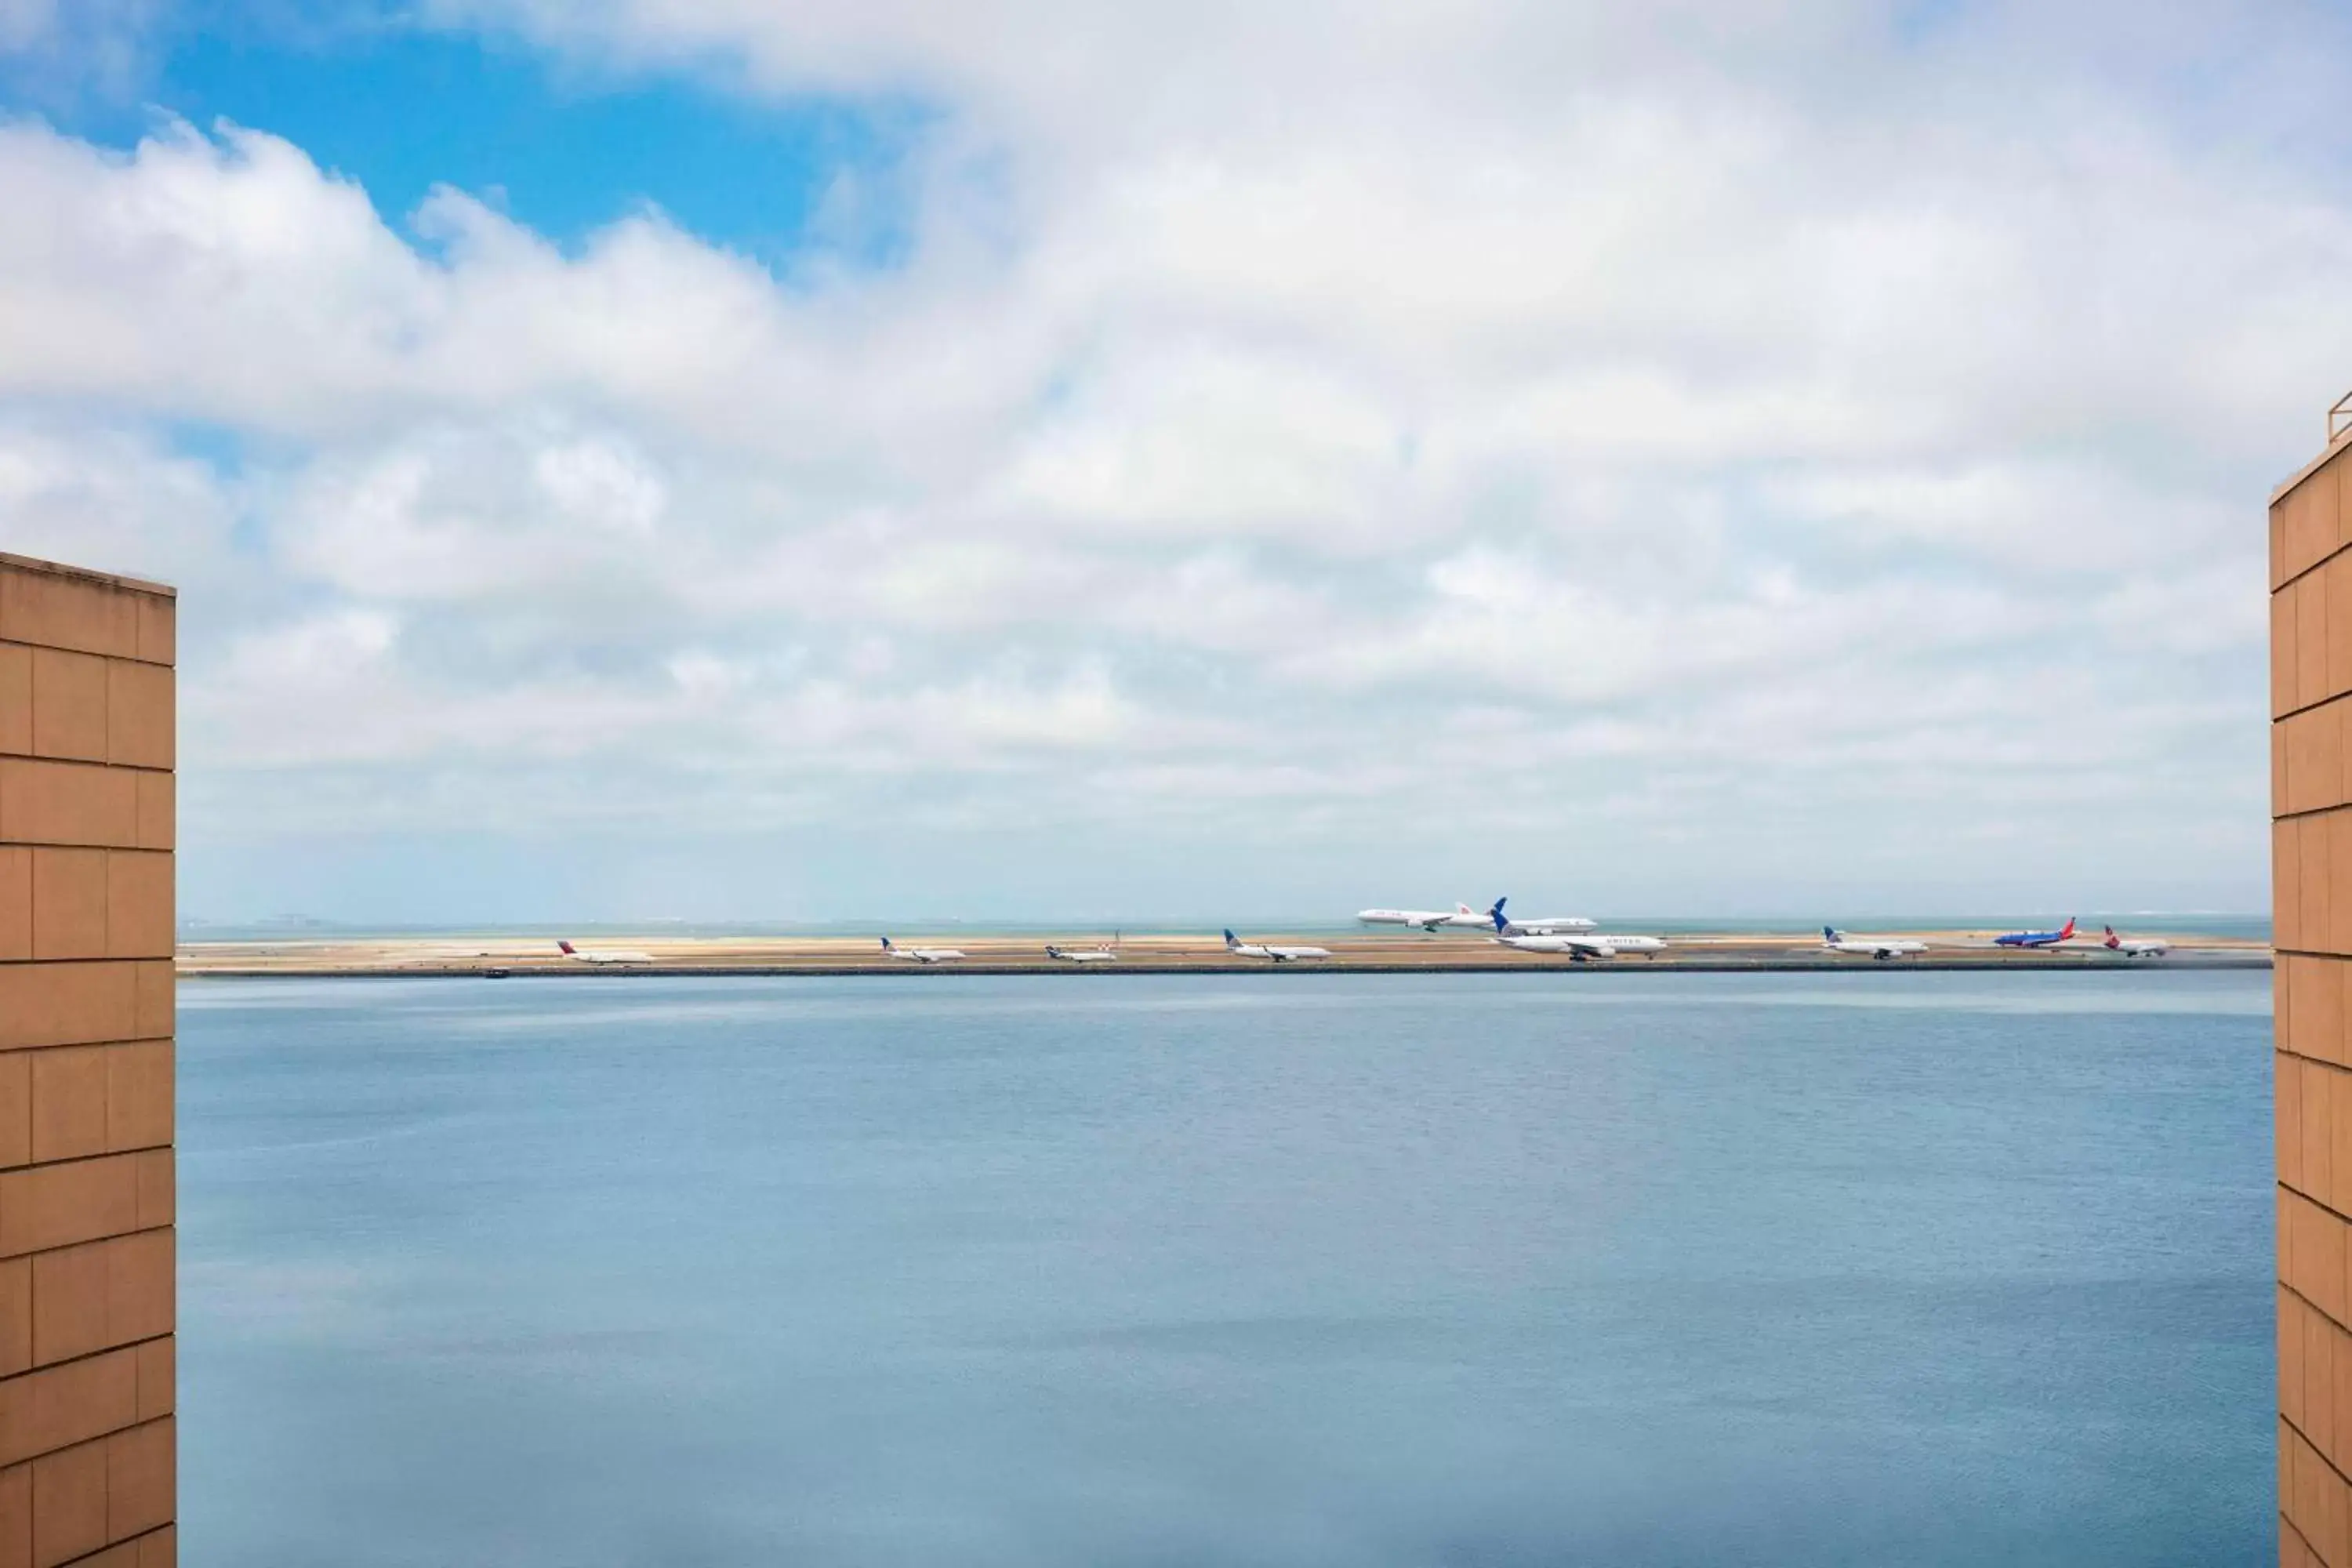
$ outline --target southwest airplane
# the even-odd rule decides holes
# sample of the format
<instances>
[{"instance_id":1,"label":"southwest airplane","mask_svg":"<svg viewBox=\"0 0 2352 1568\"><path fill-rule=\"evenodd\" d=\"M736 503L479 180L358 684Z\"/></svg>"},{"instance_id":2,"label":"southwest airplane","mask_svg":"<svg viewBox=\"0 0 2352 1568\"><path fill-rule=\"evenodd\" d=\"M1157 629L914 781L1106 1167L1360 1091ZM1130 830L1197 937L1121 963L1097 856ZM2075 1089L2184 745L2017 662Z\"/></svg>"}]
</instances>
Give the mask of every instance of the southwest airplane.
<instances>
[{"instance_id":1,"label":"southwest airplane","mask_svg":"<svg viewBox=\"0 0 2352 1568\"><path fill-rule=\"evenodd\" d=\"M2122 939L2110 925L2104 927L2105 936L2103 946L2129 959L2163 957L2168 951L2168 944L2161 941L2149 939Z\"/></svg>"},{"instance_id":2,"label":"southwest airplane","mask_svg":"<svg viewBox=\"0 0 2352 1568\"><path fill-rule=\"evenodd\" d=\"M882 952L894 959L927 964L964 960L967 955L961 950L950 948L898 948L887 935L880 939Z\"/></svg>"},{"instance_id":3,"label":"southwest airplane","mask_svg":"<svg viewBox=\"0 0 2352 1568\"><path fill-rule=\"evenodd\" d=\"M590 952L577 949L569 940L559 940L558 947L562 955L573 961L592 964L642 964L655 963L653 956L645 952L605 950Z\"/></svg>"},{"instance_id":4,"label":"southwest airplane","mask_svg":"<svg viewBox=\"0 0 2352 1568\"><path fill-rule=\"evenodd\" d=\"M1465 903L1457 902L1452 911L1377 909L1360 910L1356 917L1360 923L1370 925L1396 925L1417 926L1429 933L1445 926L1484 929L1487 920Z\"/></svg>"},{"instance_id":5,"label":"southwest airplane","mask_svg":"<svg viewBox=\"0 0 2352 1568\"><path fill-rule=\"evenodd\" d=\"M1544 953L1565 953L1573 962L1584 962L1592 958L1612 958L1622 952L1637 952L1654 956L1668 945L1664 939L1650 936L1543 934L1526 933L1504 918L1500 900L1490 914L1496 932L1495 941L1519 951Z\"/></svg>"},{"instance_id":6,"label":"southwest airplane","mask_svg":"<svg viewBox=\"0 0 2352 1568\"><path fill-rule=\"evenodd\" d=\"M1865 954L1879 962L1927 952L1927 944L1919 941L1905 939L1861 938L1843 935L1833 928L1825 926L1823 930L1824 948L1832 952Z\"/></svg>"},{"instance_id":7,"label":"southwest airplane","mask_svg":"<svg viewBox=\"0 0 2352 1568\"><path fill-rule=\"evenodd\" d=\"M1486 917L1504 936L1549 936L1571 931L1591 931L1596 921L1582 917L1555 917L1529 920L1507 920L1503 912L1508 899L1503 897L1496 900Z\"/></svg>"},{"instance_id":8,"label":"southwest airplane","mask_svg":"<svg viewBox=\"0 0 2352 1568\"><path fill-rule=\"evenodd\" d=\"M1995 946L2026 949L2052 948L2073 939L2075 934L2075 920L2071 916L2063 928L2055 931L2021 931L1999 935L1994 940Z\"/></svg>"},{"instance_id":9,"label":"southwest airplane","mask_svg":"<svg viewBox=\"0 0 2352 1568\"><path fill-rule=\"evenodd\" d=\"M1093 950L1066 949L1049 944L1044 949L1048 959L1079 964L1118 963L1118 954L1110 949L1098 947Z\"/></svg>"},{"instance_id":10,"label":"southwest airplane","mask_svg":"<svg viewBox=\"0 0 2352 1568\"><path fill-rule=\"evenodd\" d=\"M1224 944L1228 952L1235 956L1265 958L1277 963L1307 960L1325 960L1332 957L1330 951L1320 947L1298 946L1272 946L1264 944L1242 942L1229 928L1223 931Z\"/></svg>"}]
</instances>

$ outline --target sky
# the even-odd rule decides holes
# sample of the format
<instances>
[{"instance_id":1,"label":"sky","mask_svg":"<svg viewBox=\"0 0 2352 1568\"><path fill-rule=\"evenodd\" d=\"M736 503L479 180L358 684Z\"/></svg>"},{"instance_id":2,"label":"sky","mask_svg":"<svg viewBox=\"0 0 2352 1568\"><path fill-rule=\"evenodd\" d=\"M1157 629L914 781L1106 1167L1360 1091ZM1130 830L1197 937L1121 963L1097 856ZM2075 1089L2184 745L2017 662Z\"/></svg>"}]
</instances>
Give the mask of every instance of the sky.
<instances>
[{"instance_id":1,"label":"sky","mask_svg":"<svg viewBox=\"0 0 2352 1568\"><path fill-rule=\"evenodd\" d=\"M2267 900L2263 503L2323 443L2325 409L2352 384L2352 21L2326 5L1511 0L0 0L0 548L170 581L181 588L182 914L404 922L1299 917L1462 900L1591 914L2262 909Z\"/></svg>"}]
</instances>

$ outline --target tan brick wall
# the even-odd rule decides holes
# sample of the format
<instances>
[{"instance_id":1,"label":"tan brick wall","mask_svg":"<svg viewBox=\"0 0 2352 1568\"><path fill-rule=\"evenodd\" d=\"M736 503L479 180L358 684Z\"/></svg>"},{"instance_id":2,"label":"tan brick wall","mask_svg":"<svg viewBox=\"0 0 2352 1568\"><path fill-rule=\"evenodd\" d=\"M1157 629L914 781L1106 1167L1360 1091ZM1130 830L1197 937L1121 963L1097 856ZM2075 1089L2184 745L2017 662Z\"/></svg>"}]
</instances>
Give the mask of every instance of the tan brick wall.
<instances>
[{"instance_id":1,"label":"tan brick wall","mask_svg":"<svg viewBox=\"0 0 2352 1568\"><path fill-rule=\"evenodd\" d=\"M174 602L171 591L0 554L0 1568L166 1568L175 1561L173 1036Z\"/></svg>"}]
</instances>

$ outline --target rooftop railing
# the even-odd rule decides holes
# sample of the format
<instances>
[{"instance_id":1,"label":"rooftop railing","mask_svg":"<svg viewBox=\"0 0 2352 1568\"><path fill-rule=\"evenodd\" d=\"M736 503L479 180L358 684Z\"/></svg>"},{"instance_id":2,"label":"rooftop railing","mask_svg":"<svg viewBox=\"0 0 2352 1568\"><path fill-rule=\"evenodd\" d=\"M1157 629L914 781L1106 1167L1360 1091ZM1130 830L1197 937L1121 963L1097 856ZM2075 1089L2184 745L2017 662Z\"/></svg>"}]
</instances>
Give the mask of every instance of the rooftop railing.
<instances>
[{"instance_id":1,"label":"rooftop railing","mask_svg":"<svg viewBox=\"0 0 2352 1568\"><path fill-rule=\"evenodd\" d=\"M2352 432L2352 392L2348 392L2329 408L2327 419L2327 439L2331 447L2348 432Z\"/></svg>"}]
</instances>

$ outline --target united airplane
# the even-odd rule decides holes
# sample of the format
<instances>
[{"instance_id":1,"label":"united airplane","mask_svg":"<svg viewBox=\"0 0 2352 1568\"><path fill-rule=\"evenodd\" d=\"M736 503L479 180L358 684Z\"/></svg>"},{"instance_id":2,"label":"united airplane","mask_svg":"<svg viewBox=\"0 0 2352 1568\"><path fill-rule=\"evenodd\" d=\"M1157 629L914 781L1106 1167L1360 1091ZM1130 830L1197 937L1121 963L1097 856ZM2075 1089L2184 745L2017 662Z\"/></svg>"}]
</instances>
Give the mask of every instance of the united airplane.
<instances>
[{"instance_id":1,"label":"united airplane","mask_svg":"<svg viewBox=\"0 0 2352 1568\"><path fill-rule=\"evenodd\" d=\"M1234 956L1267 959L1276 963L1311 960L1328 960L1333 956L1328 949L1308 946L1279 946L1242 942L1230 928L1223 931L1225 949Z\"/></svg>"},{"instance_id":2,"label":"united airplane","mask_svg":"<svg viewBox=\"0 0 2352 1568\"><path fill-rule=\"evenodd\" d=\"M1833 952L1866 955L1877 961L1892 960L1906 955L1924 952L1928 949L1926 942L1914 940L1846 936L1830 926L1823 927L1823 945L1826 950Z\"/></svg>"},{"instance_id":3,"label":"united airplane","mask_svg":"<svg viewBox=\"0 0 2352 1568\"><path fill-rule=\"evenodd\" d=\"M1576 963L1596 958L1613 958L1621 952L1641 952L1653 957L1667 946L1665 940L1657 937L1609 934L1538 934L1521 931L1503 916L1500 900L1491 914L1496 932L1495 941L1521 952L1564 954Z\"/></svg>"},{"instance_id":4,"label":"united airplane","mask_svg":"<svg viewBox=\"0 0 2352 1568\"><path fill-rule=\"evenodd\" d=\"M1507 897L1498 897L1486 917L1504 936L1549 936L1569 932L1592 931L1597 923L1593 920L1580 917L1553 917L1522 920L1507 919L1504 913Z\"/></svg>"},{"instance_id":5,"label":"united airplane","mask_svg":"<svg viewBox=\"0 0 2352 1568\"><path fill-rule=\"evenodd\" d=\"M598 965L610 964L646 964L656 962L651 954L644 952L610 950L585 951L578 949L569 940L560 940L557 944L562 955L572 961Z\"/></svg>"},{"instance_id":6,"label":"united airplane","mask_svg":"<svg viewBox=\"0 0 2352 1568\"><path fill-rule=\"evenodd\" d=\"M1356 919L1362 924L1418 926L1426 932L1433 932L1441 927L1485 928L1487 920L1465 903L1457 902L1452 911L1422 910L1393 909L1370 909L1359 911Z\"/></svg>"},{"instance_id":7,"label":"united airplane","mask_svg":"<svg viewBox=\"0 0 2352 1568\"><path fill-rule=\"evenodd\" d=\"M927 964L964 960L967 955L961 950L950 948L899 948L887 935L880 938L881 950L886 955L898 960Z\"/></svg>"},{"instance_id":8,"label":"united airplane","mask_svg":"<svg viewBox=\"0 0 2352 1568\"><path fill-rule=\"evenodd\" d=\"M2125 939L2118 936L2112 925L2104 927L2105 937L2102 946L2130 959L2163 957L2168 951L2168 943L2155 939Z\"/></svg>"},{"instance_id":9,"label":"united airplane","mask_svg":"<svg viewBox=\"0 0 2352 1568\"><path fill-rule=\"evenodd\" d=\"M2054 931L2018 931L1997 936L1994 940L1995 946L2025 949L2053 948L2073 939L2076 933L2076 921L2071 916L2062 929Z\"/></svg>"}]
</instances>

